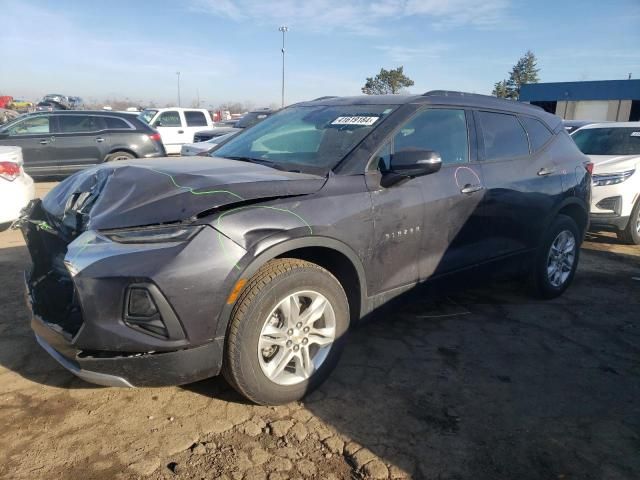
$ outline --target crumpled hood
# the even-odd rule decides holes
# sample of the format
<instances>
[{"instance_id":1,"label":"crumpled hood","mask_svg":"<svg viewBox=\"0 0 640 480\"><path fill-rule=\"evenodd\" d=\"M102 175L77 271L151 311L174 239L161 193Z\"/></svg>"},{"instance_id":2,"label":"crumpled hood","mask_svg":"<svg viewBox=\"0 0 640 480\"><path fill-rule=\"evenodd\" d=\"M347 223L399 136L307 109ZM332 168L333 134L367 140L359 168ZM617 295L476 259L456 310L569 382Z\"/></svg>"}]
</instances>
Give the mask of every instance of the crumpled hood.
<instances>
[{"instance_id":1,"label":"crumpled hood","mask_svg":"<svg viewBox=\"0 0 640 480\"><path fill-rule=\"evenodd\" d=\"M326 181L325 177L315 175L281 171L266 166L221 158L203 157L177 157L130 161L105 164L78 172L57 185L43 200L43 207L50 214L60 219L77 209L89 214L85 229L100 229L123 228L186 220L202 212L231 204L259 199L308 194L318 191ZM89 191L89 200L79 195ZM76 202L90 207L74 207Z\"/></svg>"},{"instance_id":2,"label":"crumpled hood","mask_svg":"<svg viewBox=\"0 0 640 480\"><path fill-rule=\"evenodd\" d=\"M605 174L622 172L635 169L640 162L640 155L587 155L594 164L594 174Z\"/></svg>"}]
</instances>

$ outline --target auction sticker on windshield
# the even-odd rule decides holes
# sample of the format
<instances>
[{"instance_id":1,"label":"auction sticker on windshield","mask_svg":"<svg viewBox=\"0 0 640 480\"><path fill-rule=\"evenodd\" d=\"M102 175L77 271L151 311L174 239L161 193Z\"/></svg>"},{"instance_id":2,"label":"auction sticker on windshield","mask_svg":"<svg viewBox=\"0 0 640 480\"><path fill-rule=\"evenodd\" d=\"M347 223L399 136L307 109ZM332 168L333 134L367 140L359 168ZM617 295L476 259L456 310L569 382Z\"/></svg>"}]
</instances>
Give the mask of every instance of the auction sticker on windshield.
<instances>
[{"instance_id":1,"label":"auction sticker on windshield","mask_svg":"<svg viewBox=\"0 0 640 480\"><path fill-rule=\"evenodd\" d=\"M379 118L378 116L342 116L335 119L331 124L334 125L353 125L370 126L374 124Z\"/></svg>"}]
</instances>

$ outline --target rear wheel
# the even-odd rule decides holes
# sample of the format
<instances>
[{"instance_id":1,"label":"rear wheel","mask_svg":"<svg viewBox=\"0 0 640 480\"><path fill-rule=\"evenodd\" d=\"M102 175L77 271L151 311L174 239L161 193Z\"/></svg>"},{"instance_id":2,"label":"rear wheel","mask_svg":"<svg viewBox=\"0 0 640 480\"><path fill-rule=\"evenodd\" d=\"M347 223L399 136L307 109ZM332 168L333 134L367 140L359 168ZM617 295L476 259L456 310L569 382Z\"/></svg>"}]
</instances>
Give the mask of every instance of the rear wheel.
<instances>
[{"instance_id":1,"label":"rear wheel","mask_svg":"<svg viewBox=\"0 0 640 480\"><path fill-rule=\"evenodd\" d=\"M129 160L135 158L136 158L136 156L129 152L123 151L118 151L110 153L106 156L105 160L106 162L117 161L122 161Z\"/></svg>"},{"instance_id":2,"label":"rear wheel","mask_svg":"<svg viewBox=\"0 0 640 480\"><path fill-rule=\"evenodd\" d=\"M628 223L626 227L623 231L617 233L618 238L625 243L633 245L640 245L640 200L639 198L633 209Z\"/></svg>"},{"instance_id":3,"label":"rear wheel","mask_svg":"<svg viewBox=\"0 0 640 480\"><path fill-rule=\"evenodd\" d=\"M277 259L269 262L254 275L243 291L234 308L227 336L223 372L227 380L244 396L256 403L275 405L298 400L321 384L335 367L343 347L349 323L349 306L344 290L336 278L329 272L316 264L296 259Z\"/></svg>"},{"instance_id":4,"label":"rear wheel","mask_svg":"<svg viewBox=\"0 0 640 480\"><path fill-rule=\"evenodd\" d=\"M559 214L546 233L541 246L534 256L530 280L533 294L540 298L550 299L561 295L568 287L572 281L578 264L579 256L579 246L580 233L575 221L569 216Z\"/></svg>"}]
</instances>

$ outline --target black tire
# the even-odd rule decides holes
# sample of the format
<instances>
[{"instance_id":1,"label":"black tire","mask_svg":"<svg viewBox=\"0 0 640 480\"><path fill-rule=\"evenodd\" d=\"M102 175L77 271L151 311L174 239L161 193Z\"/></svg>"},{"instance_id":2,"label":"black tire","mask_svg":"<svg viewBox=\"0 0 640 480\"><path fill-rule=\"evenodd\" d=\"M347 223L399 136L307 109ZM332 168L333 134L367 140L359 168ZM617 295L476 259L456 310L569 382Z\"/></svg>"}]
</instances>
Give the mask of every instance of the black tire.
<instances>
[{"instance_id":1,"label":"black tire","mask_svg":"<svg viewBox=\"0 0 640 480\"><path fill-rule=\"evenodd\" d=\"M256 404L278 405L298 400L321 384L335 367L343 350L349 325L349 307L346 295L341 285L333 275L325 269L315 264L302 260L285 258L270 261L253 276L243 290L234 307L227 333L223 370L224 377L240 393ZM295 385L281 385L273 382L263 372L258 359L258 342L263 326L280 301L294 292L311 289L318 292L326 298L333 308L335 315L336 338L325 360L309 378Z\"/></svg>"},{"instance_id":2,"label":"black tire","mask_svg":"<svg viewBox=\"0 0 640 480\"><path fill-rule=\"evenodd\" d=\"M623 231L617 232L618 239L623 242L627 244L634 245L640 245L640 231L637 229L640 225L640 198L635 204L626 227Z\"/></svg>"},{"instance_id":3,"label":"black tire","mask_svg":"<svg viewBox=\"0 0 640 480\"><path fill-rule=\"evenodd\" d=\"M132 159L137 158L135 155L129 152L125 151L116 151L107 155L105 159L105 162L119 161L123 161Z\"/></svg>"},{"instance_id":4,"label":"black tire","mask_svg":"<svg viewBox=\"0 0 640 480\"><path fill-rule=\"evenodd\" d=\"M571 217L561 214L559 214L548 229L545 235L541 245L534 256L530 271L530 281L531 293L538 298L547 299L551 299L559 296L566 290L573 280L578 265L582 236L576 223ZM551 247L558 236L565 231L570 232L575 242L574 260L568 275L564 281L559 285L554 285L549 278L548 270L549 264Z\"/></svg>"}]
</instances>

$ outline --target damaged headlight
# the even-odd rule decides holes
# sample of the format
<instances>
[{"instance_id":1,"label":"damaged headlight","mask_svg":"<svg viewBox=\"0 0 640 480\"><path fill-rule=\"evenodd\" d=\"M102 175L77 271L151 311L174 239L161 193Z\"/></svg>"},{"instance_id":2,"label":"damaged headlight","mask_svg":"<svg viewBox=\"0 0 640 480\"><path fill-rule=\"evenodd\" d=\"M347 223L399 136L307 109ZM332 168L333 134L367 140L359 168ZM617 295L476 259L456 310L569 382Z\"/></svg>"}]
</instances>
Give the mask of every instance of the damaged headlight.
<instances>
[{"instance_id":1,"label":"damaged headlight","mask_svg":"<svg viewBox=\"0 0 640 480\"><path fill-rule=\"evenodd\" d=\"M203 227L202 225L166 225L162 226L137 227L124 229L100 231L100 235L114 242L134 244L141 243L154 243L181 242L189 240L199 232Z\"/></svg>"}]
</instances>

